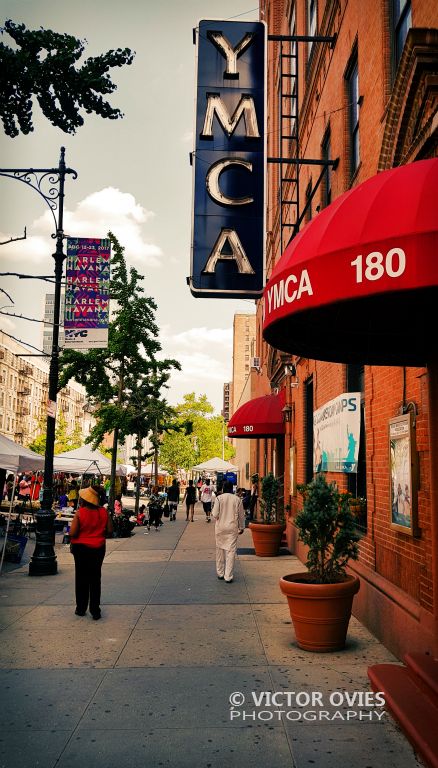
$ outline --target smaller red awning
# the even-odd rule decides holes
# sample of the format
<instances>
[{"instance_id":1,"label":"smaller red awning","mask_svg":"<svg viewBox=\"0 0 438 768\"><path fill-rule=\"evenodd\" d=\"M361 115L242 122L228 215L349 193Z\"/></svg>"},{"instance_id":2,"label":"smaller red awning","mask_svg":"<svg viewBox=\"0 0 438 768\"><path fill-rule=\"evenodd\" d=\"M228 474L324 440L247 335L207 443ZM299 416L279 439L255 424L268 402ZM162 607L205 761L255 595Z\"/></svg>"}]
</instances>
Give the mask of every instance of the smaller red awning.
<instances>
[{"instance_id":1,"label":"smaller red awning","mask_svg":"<svg viewBox=\"0 0 438 768\"><path fill-rule=\"evenodd\" d=\"M228 436L231 438L247 438L274 437L285 434L285 427L282 410L285 404L285 390L283 389L277 394L269 395L253 399L242 405L233 415L228 424Z\"/></svg>"}]
</instances>

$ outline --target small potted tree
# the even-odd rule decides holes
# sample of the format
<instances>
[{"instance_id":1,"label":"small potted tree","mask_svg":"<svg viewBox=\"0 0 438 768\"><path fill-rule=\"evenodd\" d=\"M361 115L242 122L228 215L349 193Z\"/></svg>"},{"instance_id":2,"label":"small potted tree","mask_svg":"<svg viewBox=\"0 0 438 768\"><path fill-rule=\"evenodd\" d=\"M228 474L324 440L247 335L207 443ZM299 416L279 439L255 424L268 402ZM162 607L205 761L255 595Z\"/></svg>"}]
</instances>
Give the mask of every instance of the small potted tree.
<instances>
[{"instance_id":1,"label":"small potted tree","mask_svg":"<svg viewBox=\"0 0 438 768\"><path fill-rule=\"evenodd\" d=\"M278 498L279 494L280 482L272 473L270 473L262 479L262 483L260 505L260 520L251 522L249 526L252 536L256 555L262 557L276 556L278 553L284 529L285 528L282 509L279 506L279 502Z\"/></svg>"},{"instance_id":2,"label":"small potted tree","mask_svg":"<svg viewBox=\"0 0 438 768\"><path fill-rule=\"evenodd\" d=\"M308 548L306 565L309 571L284 576L280 581L280 588L287 598L298 645L305 650L324 652L339 650L344 648L353 599L361 584L356 576L347 575L346 568L348 561L358 559L358 536L355 529L355 521L349 506L350 493L341 493L334 483L328 483L323 474L319 474L307 485L297 487L304 500L303 508L294 520L298 533L298 537Z\"/></svg>"}]
</instances>

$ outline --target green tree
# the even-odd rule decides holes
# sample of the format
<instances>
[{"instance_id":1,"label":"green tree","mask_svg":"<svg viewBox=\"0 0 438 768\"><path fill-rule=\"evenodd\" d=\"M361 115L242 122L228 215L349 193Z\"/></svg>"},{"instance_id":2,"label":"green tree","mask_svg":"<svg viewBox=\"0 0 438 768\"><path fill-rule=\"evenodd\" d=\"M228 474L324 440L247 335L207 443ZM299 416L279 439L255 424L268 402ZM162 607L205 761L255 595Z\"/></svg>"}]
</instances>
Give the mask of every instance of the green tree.
<instances>
[{"instance_id":1,"label":"green tree","mask_svg":"<svg viewBox=\"0 0 438 768\"><path fill-rule=\"evenodd\" d=\"M55 126L72 135L85 122L79 111L83 109L87 114L94 113L104 118L117 119L124 116L120 110L111 107L102 95L113 93L117 87L112 81L108 72L110 68L131 64L135 54L128 48L111 50L104 54L86 59L82 66L76 66L84 51L86 42L67 34L61 34L43 28L33 31L26 28L24 24L17 24L8 19L0 30L1 34L8 33L15 43L16 49L0 43L0 66L2 74L0 81L0 114L6 135L13 137L33 131L32 113L33 107L32 99L34 95L44 115Z\"/></svg>"},{"instance_id":2,"label":"green tree","mask_svg":"<svg viewBox=\"0 0 438 768\"><path fill-rule=\"evenodd\" d=\"M172 369L180 369L179 363L172 359L158 360L157 355L161 350L155 318L156 304L152 298L145 296L141 283L144 278L132 267L128 269L123 248L111 232L107 234L112 244L112 272L110 290L112 304L112 317L109 327L108 348L90 350L85 353L73 350L65 350L60 361L62 370L59 385L61 389L73 377L84 386L91 403L95 406L94 415L97 421L86 441L96 446L101 443L106 434L113 433L110 504L113 503L118 444L129 434L135 434L135 417L139 412L139 399L143 398L143 410L147 411L148 399L159 400Z\"/></svg>"},{"instance_id":3,"label":"green tree","mask_svg":"<svg viewBox=\"0 0 438 768\"><path fill-rule=\"evenodd\" d=\"M160 449L160 463L167 469L173 472L178 468L189 469L198 463L205 461L216 456L221 457L224 450L224 458L228 460L234 456L234 449L224 438L225 423L222 416L214 415L214 409L205 394L198 396L193 392L184 395L183 402L177 405L175 409L179 423L186 426L186 433L164 435ZM187 425L190 425L190 434L187 434Z\"/></svg>"},{"instance_id":4,"label":"green tree","mask_svg":"<svg viewBox=\"0 0 438 768\"><path fill-rule=\"evenodd\" d=\"M76 425L72 434L68 434L68 423L64 415L63 411L59 409L57 417L55 435L55 446L54 451L55 455L80 447L83 443L81 429L79 424ZM32 442L28 444L29 448L37 453L44 455L46 446L46 421L44 418L39 421L38 426L39 432Z\"/></svg>"}]
</instances>

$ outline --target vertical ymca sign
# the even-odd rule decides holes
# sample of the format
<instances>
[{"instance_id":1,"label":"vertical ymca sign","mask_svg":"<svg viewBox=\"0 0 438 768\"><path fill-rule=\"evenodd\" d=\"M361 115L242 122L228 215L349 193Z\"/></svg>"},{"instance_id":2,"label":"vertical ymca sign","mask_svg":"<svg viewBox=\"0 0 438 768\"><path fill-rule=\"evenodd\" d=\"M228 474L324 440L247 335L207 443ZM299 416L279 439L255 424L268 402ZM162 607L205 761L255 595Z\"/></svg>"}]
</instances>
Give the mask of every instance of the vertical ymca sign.
<instances>
[{"instance_id":1,"label":"vertical ymca sign","mask_svg":"<svg viewBox=\"0 0 438 768\"><path fill-rule=\"evenodd\" d=\"M265 116L266 28L263 22L233 22L204 20L199 23L197 57L197 85L194 166L194 197L190 291L196 297L225 298L257 298L262 295L264 285L265 213L265 169L266 153Z\"/></svg>"}]
</instances>

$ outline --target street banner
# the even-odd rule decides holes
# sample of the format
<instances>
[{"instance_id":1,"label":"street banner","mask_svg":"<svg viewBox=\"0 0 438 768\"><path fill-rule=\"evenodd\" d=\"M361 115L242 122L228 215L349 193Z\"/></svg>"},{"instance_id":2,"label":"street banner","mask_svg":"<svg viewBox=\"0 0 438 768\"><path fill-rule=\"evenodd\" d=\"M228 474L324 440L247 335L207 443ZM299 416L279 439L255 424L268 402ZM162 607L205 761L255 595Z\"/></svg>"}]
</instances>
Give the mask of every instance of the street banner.
<instances>
[{"instance_id":1,"label":"street banner","mask_svg":"<svg viewBox=\"0 0 438 768\"><path fill-rule=\"evenodd\" d=\"M360 434L361 392L346 392L328 402L313 413L314 431L314 464L313 468L315 472L330 472L357 473Z\"/></svg>"},{"instance_id":2,"label":"street banner","mask_svg":"<svg viewBox=\"0 0 438 768\"><path fill-rule=\"evenodd\" d=\"M188 282L193 296L211 298L244 298L255 299L261 296L264 287L265 227L266 107L266 26L264 22L201 20L197 32L197 78L195 150L192 156L194 189L191 266Z\"/></svg>"},{"instance_id":3,"label":"street banner","mask_svg":"<svg viewBox=\"0 0 438 768\"><path fill-rule=\"evenodd\" d=\"M111 248L109 239L83 238L67 238L66 280L64 326L65 332L65 348L78 349L106 348L108 344L110 267Z\"/></svg>"}]
</instances>

